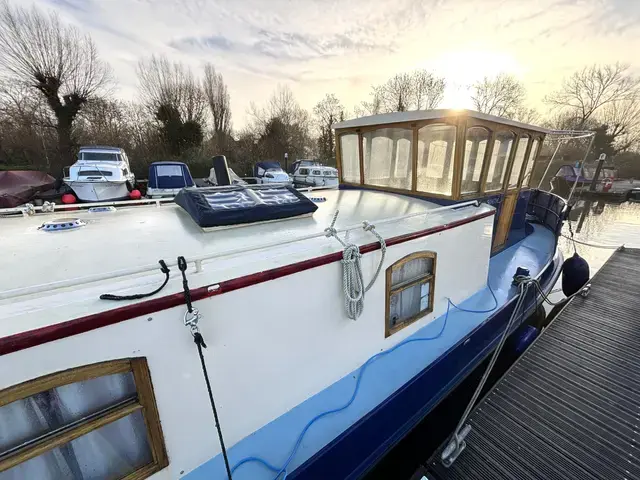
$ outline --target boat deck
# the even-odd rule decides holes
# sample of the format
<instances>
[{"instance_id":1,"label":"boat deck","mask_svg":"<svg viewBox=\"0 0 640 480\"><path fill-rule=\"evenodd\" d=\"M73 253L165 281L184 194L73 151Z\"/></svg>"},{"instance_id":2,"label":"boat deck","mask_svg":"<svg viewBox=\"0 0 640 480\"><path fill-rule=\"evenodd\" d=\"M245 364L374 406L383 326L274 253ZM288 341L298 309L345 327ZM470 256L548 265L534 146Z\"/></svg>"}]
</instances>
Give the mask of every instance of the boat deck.
<instances>
[{"instance_id":1,"label":"boat deck","mask_svg":"<svg viewBox=\"0 0 640 480\"><path fill-rule=\"evenodd\" d=\"M0 252L11 252L3 260L3 271L15 272L0 279L0 299L4 291L24 288L37 284L49 284L74 278L80 278L144 266L157 270L158 259L165 259L169 264L182 254L189 260L199 256L254 248L316 234L321 234L330 224L336 210L340 211L336 228L358 224L364 219L374 224L381 220L441 207L432 202L395 194L361 191L317 190L310 196L323 198L313 216L285 219L268 223L242 225L224 230L204 232L179 205L117 207L118 211L97 213L79 210L36 215L26 218L20 216L0 219ZM386 238L435 225L446 224L479 212L492 210L487 205L465 210L449 210L426 217L416 217L402 223L399 231L398 224L381 225L376 229ZM340 244L334 239L322 237L290 246L286 249L287 263L341 250ZM44 232L38 228L46 221L69 217L82 219L87 225L78 229L59 232ZM351 232L350 240L355 243L369 243L375 240L372 234L359 230ZM273 248L268 257L273 258Z\"/></svg>"},{"instance_id":2,"label":"boat deck","mask_svg":"<svg viewBox=\"0 0 640 480\"><path fill-rule=\"evenodd\" d=\"M577 297L568 304L532 346L474 409L468 421L472 428L466 439L466 447L451 467L445 468L440 461L440 448L429 460L425 477L429 480L494 479L543 480L623 479L640 478L640 461L637 427L640 398L640 302L638 295L640 284L637 272L640 267L640 250L625 249L615 252L594 278L589 296L585 299Z\"/></svg>"}]
</instances>

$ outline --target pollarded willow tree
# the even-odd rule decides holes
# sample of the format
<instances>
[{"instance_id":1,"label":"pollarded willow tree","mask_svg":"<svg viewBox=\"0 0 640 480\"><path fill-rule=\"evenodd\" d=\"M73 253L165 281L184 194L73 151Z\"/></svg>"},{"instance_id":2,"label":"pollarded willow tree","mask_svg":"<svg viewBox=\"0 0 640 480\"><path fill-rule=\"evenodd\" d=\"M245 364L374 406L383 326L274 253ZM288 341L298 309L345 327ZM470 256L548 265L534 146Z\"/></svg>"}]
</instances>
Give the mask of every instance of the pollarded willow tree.
<instances>
[{"instance_id":1,"label":"pollarded willow tree","mask_svg":"<svg viewBox=\"0 0 640 480\"><path fill-rule=\"evenodd\" d=\"M108 64L100 59L94 41L87 35L83 35L73 26L64 25L56 14L46 14L34 7L30 9L12 7L5 1L0 3L0 71L6 81L19 83L38 93L44 98L52 116L57 134L59 154L57 161L51 161L51 172L58 175L61 168L72 163L74 150L73 127L75 119L88 100L100 93L104 93L112 84L111 70Z\"/></svg>"}]
</instances>

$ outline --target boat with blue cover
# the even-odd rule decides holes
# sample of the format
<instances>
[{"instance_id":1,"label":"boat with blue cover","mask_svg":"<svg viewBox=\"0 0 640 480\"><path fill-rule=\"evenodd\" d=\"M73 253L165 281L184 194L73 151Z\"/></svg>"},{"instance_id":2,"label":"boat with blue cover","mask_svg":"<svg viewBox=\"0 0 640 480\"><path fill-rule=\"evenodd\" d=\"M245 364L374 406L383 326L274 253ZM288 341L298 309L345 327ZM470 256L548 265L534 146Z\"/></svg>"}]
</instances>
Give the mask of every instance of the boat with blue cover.
<instances>
[{"instance_id":1,"label":"boat with blue cover","mask_svg":"<svg viewBox=\"0 0 640 480\"><path fill-rule=\"evenodd\" d=\"M147 196L151 198L175 197L182 188L193 187L194 183L192 176L187 165L181 162L169 161L153 162L149 167L149 174L147 188Z\"/></svg>"},{"instance_id":2,"label":"boat with blue cover","mask_svg":"<svg viewBox=\"0 0 640 480\"><path fill-rule=\"evenodd\" d=\"M288 185L226 185L218 179L218 186L182 189L173 203L147 200L100 210L58 205L21 211L1 221L0 249L6 253L0 295L0 478L131 478L207 480L356 479L364 475L496 348L507 325L514 332L543 300L533 290L520 299L513 274L525 272L547 294L559 277L563 260L557 244L567 209L562 197L528 187L546 129L463 109L387 113L335 124L340 188L303 191ZM107 246L112 253L106 262L95 255Z\"/></svg>"}]
</instances>

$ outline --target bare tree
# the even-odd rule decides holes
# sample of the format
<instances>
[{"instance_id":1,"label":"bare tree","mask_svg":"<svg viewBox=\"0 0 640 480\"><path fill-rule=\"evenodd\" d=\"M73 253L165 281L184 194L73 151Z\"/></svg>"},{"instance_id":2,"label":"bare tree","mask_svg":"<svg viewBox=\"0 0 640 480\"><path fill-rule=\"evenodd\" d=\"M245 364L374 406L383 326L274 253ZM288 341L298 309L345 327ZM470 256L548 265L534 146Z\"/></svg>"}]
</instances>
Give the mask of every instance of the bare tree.
<instances>
[{"instance_id":1,"label":"bare tree","mask_svg":"<svg viewBox=\"0 0 640 480\"><path fill-rule=\"evenodd\" d=\"M640 96L629 96L628 99L615 101L609 103L601 108L594 117L601 123L608 126L608 134L613 137L614 146L618 152L628 151L633 146L637 146L640 141Z\"/></svg>"},{"instance_id":2,"label":"bare tree","mask_svg":"<svg viewBox=\"0 0 640 480\"><path fill-rule=\"evenodd\" d=\"M249 111L250 121L249 128L257 144L259 155L266 159L282 161L286 152L291 160L308 155L311 148L311 142L309 132L309 117L308 112L301 108L288 87L279 85L265 105L261 108L252 103Z\"/></svg>"},{"instance_id":3,"label":"bare tree","mask_svg":"<svg viewBox=\"0 0 640 480\"><path fill-rule=\"evenodd\" d=\"M414 88L413 79L410 74L405 73L403 74L397 74L391 78L385 83L377 87L383 109L389 112L412 110L414 95Z\"/></svg>"},{"instance_id":4,"label":"bare tree","mask_svg":"<svg viewBox=\"0 0 640 480\"><path fill-rule=\"evenodd\" d=\"M354 114L356 117L360 117L378 114L382 112L382 102L380 93L378 87L372 87L371 96L371 101L363 101L358 104L354 106Z\"/></svg>"},{"instance_id":5,"label":"bare tree","mask_svg":"<svg viewBox=\"0 0 640 480\"><path fill-rule=\"evenodd\" d=\"M426 70L417 70L412 72L397 74L392 77L382 84L377 86L372 86L370 102L363 101L354 108L356 116L372 115L384 112L394 112L436 108L443 101L446 84L444 79L436 76Z\"/></svg>"},{"instance_id":6,"label":"bare tree","mask_svg":"<svg viewBox=\"0 0 640 480\"><path fill-rule=\"evenodd\" d=\"M215 136L225 135L229 135L231 130L231 121L230 98L227 87L221 74L217 72L212 64L206 63L204 70L203 88L207 99L213 120L213 128Z\"/></svg>"},{"instance_id":7,"label":"bare tree","mask_svg":"<svg viewBox=\"0 0 640 480\"><path fill-rule=\"evenodd\" d=\"M411 74L411 78L413 85L413 106L415 110L427 109L432 109L437 108L444 98L444 93L446 85L445 79L434 75L426 70L417 70Z\"/></svg>"},{"instance_id":8,"label":"bare tree","mask_svg":"<svg viewBox=\"0 0 640 480\"><path fill-rule=\"evenodd\" d=\"M552 106L564 111L571 111L578 120L577 128L583 128L587 121L603 107L612 103L629 100L637 95L640 82L638 78L630 74L628 64L617 63L612 65L594 65L584 68L565 79L560 89L545 98L546 102Z\"/></svg>"},{"instance_id":9,"label":"bare tree","mask_svg":"<svg viewBox=\"0 0 640 480\"><path fill-rule=\"evenodd\" d=\"M206 117L207 101L203 90L190 69L179 62L171 63L165 56L153 56L148 59L140 61L137 68L142 99L154 116L162 125L164 140L174 155L180 155L183 149L200 145L203 140Z\"/></svg>"},{"instance_id":10,"label":"bare tree","mask_svg":"<svg viewBox=\"0 0 640 480\"><path fill-rule=\"evenodd\" d=\"M205 95L199 83L195 78L190 68L179 62L171 62L164 56L154 56L140 61L137 70L141 94L144 102L154 111L163 106L170 106L176 109L184 122L191 121L201 124L205 123L207 103Z\"/></svg>"},{"instance_id":11,"label":"bare tree","mask_svg":"<svg viewBox=\"0 0 640 480\"><path fill-rule=\"evenodd\" d=\"M332 125L344 117L344 107L334 94L327 94L323 99L316 104L313 110L317 127L319 132L318 139L318 150L319 156L325 163L333 164L335 160L335 140L333 132Z\"/></svg>"},{"instance_id":12,"label":"bare tree","mask_svg":"<svg viewBox=\"0 0 640 480\"><path fill-rule=\"evenodd\" d=\"M75 118L89 99L97 93L109 86L111 82L111 71L108 65L100 60L95 45L90 37L79 33L75 27L63 25L56 14L45 15L34 7L29 10L19 7L13 8L5 0L0 5L0 66L9 80L27 85L36 90L44 97L55 118L60 158L52 167L53 171L72 162L73 158L72 128Z\"/></svg>"},{"instance_id":13,"label":"bare tree","mask_svg":"<svg viewBox=\"0 0 640 480\"><path fill-rule=\"evenodd\" d=\"M493 78L487 77L473 85L471 97L475 109L480 112L488 114L512 119L521 111L526 95L525 89L521 82L511 75L502 73Z\"/></svg>"}]
</instances>

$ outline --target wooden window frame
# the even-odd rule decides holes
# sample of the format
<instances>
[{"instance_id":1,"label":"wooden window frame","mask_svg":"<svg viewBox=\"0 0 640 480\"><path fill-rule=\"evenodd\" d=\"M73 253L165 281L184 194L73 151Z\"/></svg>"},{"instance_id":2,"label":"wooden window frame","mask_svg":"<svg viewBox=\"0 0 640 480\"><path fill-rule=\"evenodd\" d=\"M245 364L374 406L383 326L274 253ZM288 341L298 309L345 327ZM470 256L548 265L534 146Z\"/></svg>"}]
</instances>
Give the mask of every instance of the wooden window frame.
<instances>
[{"instance_id":1,"label":"wooden window frame","mask_svg":"<svg viewBox=\"0 0 640 480\"><path fill-rule=\"evenodd\" d=\"M534 136L527 132L520 132L514 131L516 135L515 149L514 147L510 160L503 187L503 193L517 191L520 189L521 182L524 170L525 170ZM510 186L510 179L521 139L527 138L528 142L525 149L524 158L515 186Z\"/></svg>"},{"instance_id":2,"label":"wooden window frame","mask_svg":"<svg viewBox=\"0 0 640 480\"><path fill-rule=\"evenodd\" d=\"M165 468L169 464L150 374L146 358L131 358L98 363L70 369L58 372L31 380L0 390L0 407L58 387L114 374L132 373L136 388L137 398L113 406L93 415L88 415L81 420L32 442L0 459L0 472L2 472L68 443L104 426L112 423L138 411L142 412L147 432L147 439L152 456L151 462L124 476L120 480L142 480Z\"/></svg>"},{"instance_id":3,"label":"wooden window frame","mask_svg":"<svg viewBox=\"0 0 640 480\"><path fill-rule=\"evenodd\" d=\"M485 174L488 170L489 164L492 157L488 154L493 152L493 147L494 131L486 125L474 124L466 125L464 135L464 148L461 153L462 159L460 167L460 182L459 186L460 198L465 199L470 199L478 197L483 193L485 185ZM482 161L482 166L478 183L478 190L475 192L462 193L462 180L464 173L464 165L466 149L467 133L474 128L480 128L484 130L488 133L487 140L487 144Z\"/></svg>"},{"instance_id":4,"label":"wooden window frame","mask_svg":"<svg viewBox=\"0 0 640 480\"><path fill-rule=\"evenodd\" d=\"M385 338L390 336L415 322L433 311L437 258L437 253L430 251L420 251L408 255L395 262L386 269L385 316ZM392 327L390 324L390 301L392 295L419 284L430 283L428 305L426 309L422 310L413 316ZM432 266L431 273L422 275L394 288L392 285L392 277L393 271L401 267L407 263L420 258L428 258L432 259Z\"/></svg>"},{"instance_id":5,"label":"wooden window frame","mask_svg":"<svg viewBox=\"0 0 640 480\"><path fill-rule=\"evenodd\" d=\"M529 188L530 186L531 178L535 169L537 160L543 144L544 140L544 136L531 135L531 139L529 147L529 154L527 158L528 161L521 173L521 177L519 180L519 188ZM531 173L527 184L524 183L524 175L526 171L526 166L530 161L532 165L531 169ZM535 141L539 141L536 147L536 151L533 151L533 145Z\"/></svg>"}]
</instances>

